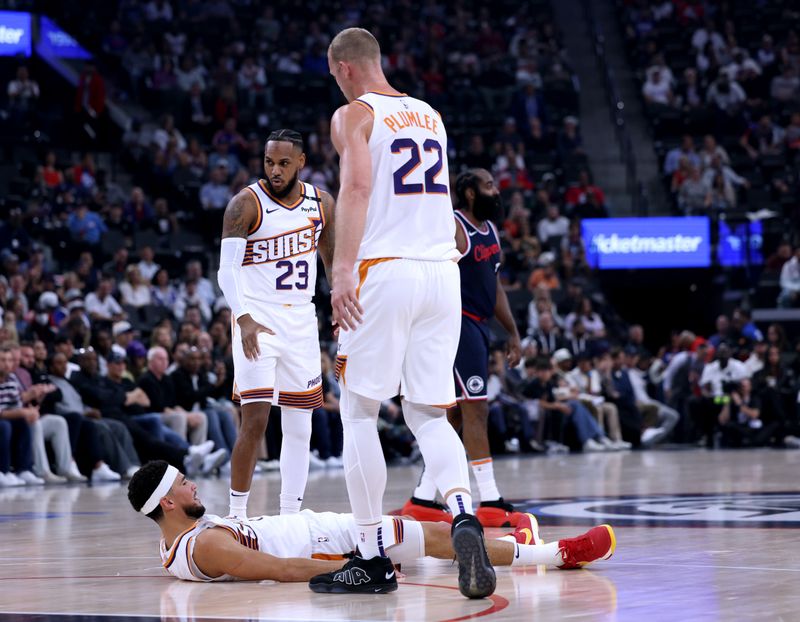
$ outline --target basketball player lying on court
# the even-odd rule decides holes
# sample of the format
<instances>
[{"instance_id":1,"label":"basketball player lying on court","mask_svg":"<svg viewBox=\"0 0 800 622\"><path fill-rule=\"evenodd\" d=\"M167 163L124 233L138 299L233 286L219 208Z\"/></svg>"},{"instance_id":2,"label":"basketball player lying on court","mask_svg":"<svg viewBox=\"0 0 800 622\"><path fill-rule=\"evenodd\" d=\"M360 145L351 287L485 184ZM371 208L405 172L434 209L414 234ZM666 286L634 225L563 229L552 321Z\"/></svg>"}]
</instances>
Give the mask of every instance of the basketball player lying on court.
<instances>
[{"instance_id":1,"label":"basketball player lying on court","mask_svg":"<svg viewBox=\"0 0 800 622\"><path fill-rule=\"evenodd\" d=\"M197 495L197 486L174 467L163 461L150 461L136 472L129 482L128 497L134 509L157 522L162 532L160 552L164 568L175 577L190 581L271 580L286 582L307 581L317 574L334 571L341 567L343 557L356 549L355 524L352 515L304 510L298 514L252 517L247 519L227 518L207 514ZM614 552L616 544L614 532L608 524L595 527L580 536L546 544L539 538L537 521L532 514L523 514L515 532L499 539L486 541L490 562L496 566L518 566L549 565L564 569L579 568L599 559L608 559ZM383 516L384 545L395 563L408 562L426 556L450 560L454 558L449 525ZM359 584L366 583L356 565L343 571L351 574L344 579L358 591ZM364 591L371 592L375 587L364 584Z\"/></svg>"}]
</instances>

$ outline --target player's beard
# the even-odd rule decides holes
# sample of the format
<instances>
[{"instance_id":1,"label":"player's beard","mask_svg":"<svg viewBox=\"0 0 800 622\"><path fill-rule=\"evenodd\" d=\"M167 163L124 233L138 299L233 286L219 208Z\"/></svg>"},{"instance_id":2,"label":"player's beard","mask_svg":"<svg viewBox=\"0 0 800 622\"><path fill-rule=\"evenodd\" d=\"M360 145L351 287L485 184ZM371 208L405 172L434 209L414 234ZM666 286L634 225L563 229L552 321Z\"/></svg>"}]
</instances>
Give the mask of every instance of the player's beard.
<instances>
[{"instance_id":1,"label":"player's beard","mask_svg":"<svg viewBox=\"0 0 800 622\"><path fill-rule=\"evenodd\" d=\"M185 514L189 517L194 519L198 519L205 515L206 508L199 502L189 507L185 508Z\"/></svg>"},{"instance_id":2,"label":"player's beard","mask_svg":"<svg viewBox=\"0 0 800 622\"><path fill-rule=\"evenodd\" d=\"M269 188L271 194L277 198L283 198L290 193L297 183L299 174L299 168L294 175L284 187L283 189L279 191L274 188L269 178L265 180Z\"/></svg>"},{"instance_id":3,"label":"player's beard","mask_svg":"<svg viewBox=\"0 0 800 622\"><path fill-rule=\"evenodd\" d=\"M503 217L503 207L500 195L489 195L477 191L472 210L473 215L480 221L484 222L488 220L497 221Z\"/></svg>"}]
</instances>

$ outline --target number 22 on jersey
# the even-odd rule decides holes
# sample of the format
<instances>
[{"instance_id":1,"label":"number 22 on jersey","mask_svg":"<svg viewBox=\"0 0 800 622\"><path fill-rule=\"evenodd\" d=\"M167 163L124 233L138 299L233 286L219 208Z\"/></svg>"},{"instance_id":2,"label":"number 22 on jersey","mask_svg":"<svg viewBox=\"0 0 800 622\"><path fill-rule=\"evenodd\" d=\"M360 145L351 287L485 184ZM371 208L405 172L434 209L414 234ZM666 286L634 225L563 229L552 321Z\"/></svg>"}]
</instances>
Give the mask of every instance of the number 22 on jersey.
<instances>
[{"instance_id":1,"label":"number 22 on jersey","mask_svg":"<svg viewBox=\"0 0 800 622\"><path fill-rule=\"evenodd\" d=\"M396 154L406 153L408 158L393 174L395 195L442 194L448 194L448 186L435 181L442 171L443 165L443 152L441 144L433 139L426 139L421 146L414 140L410 138L397 138L391 144L391 153ZM424 183L412 183L407 181L407 177L423 164L423 154L426 163L431 162L424 171Z\"/></svg>"}]
</instances>

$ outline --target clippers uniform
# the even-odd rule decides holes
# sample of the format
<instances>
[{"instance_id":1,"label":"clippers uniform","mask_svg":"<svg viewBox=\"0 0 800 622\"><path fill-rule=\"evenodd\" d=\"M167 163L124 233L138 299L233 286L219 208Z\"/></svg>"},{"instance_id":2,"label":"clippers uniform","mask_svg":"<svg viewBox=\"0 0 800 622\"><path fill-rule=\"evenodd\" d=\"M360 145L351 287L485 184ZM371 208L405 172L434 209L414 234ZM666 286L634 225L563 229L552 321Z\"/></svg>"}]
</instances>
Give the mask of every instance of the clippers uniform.
<instances>
[{"instance_id":1,"label":"clippers uniform","mask_svg":"<svg viewBox=\"0 0 800 622\"><path fill-rule=\"evenodd\" d=\"M228 530L239 543L249 548L282 558L304 558L327 559L352 553L356 550L355 524L352 515L329 512L317 513L310 510L304 510L295 515L263 516L246 519L223 518L213 515L204 515L188 530L180 534L168 549L164 540L160 540L160 553L163 566L170 575L189 581L229 581L235 578L227 575L214 578L206 576L195 563L193 556L196 539L205 529L220 528ZM421 525L416 521L384 516L383 521L385 547L392 550L393 559L399 563L410 561L424 556L424 538Z\"/></svg>"},{"instance_id":2,"label":"clippers uniform","mask_svg":"<svg viewBox=\"0 0 800 622\"><path fill-rule=\"evenodd\" d=\"M325 223L320 193L315 187L301 182L301 197L290 205L271 195L265 182L260 180L246 187L256 198L259 208L259 218L247 236L247 244L240 274L240 284L244 301L253 319L274 331L276 335L258 334L260 357L255 361L248 360L244 354L240 330L236 322L232 322L232 343L234 366L234 397L243 404L262 401L300 409L319 408L323 402L317 320L315 308L311 301L314 294L317 274L317 246Z\"/></svg>"},{"instance_id":3,"label":"clippers uniform","mask_svg":"<svg viewBox=\"0 0 800 622\"><path fill-rule=\"evenodd\" d=\"M454 369L457 399L471 401L487 400L487 390L489 346L489 320L494 316L497 288L497 273L501 264L501 250L498 231L492 222L487 221L482 230L476 227L459 211L455 211L455 219L464 232L468 246L459 263L462 308L461 331Z\"/></svg>"},{"instance_id":4,"label":"clippers uniform","mask_svg":"<svg viewBox=\"0 0 800 622\"><path fill-rule=\"evenodd\" d=\"M364 309L363 323L354 331L340 331L336 369L340 381L354 392L372 399L383 400L399 394L415 403L446 406L454 403L455 395L451 369L458 344L460 300L455 232L448 182L447 134L439 114L425 102L408 96L371 92L353 101L372 113L374 120L368 145L372 163L372 190L356 268L357 294Z\"/></svg>"}]
</instances>

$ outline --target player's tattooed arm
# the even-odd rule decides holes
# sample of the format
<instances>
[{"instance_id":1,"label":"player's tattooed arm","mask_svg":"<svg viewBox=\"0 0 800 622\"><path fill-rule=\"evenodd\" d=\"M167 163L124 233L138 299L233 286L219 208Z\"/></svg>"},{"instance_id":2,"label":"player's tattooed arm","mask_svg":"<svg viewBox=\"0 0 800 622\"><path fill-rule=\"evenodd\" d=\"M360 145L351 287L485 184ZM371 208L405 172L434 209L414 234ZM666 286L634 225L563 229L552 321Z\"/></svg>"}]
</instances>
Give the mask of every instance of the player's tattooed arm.
<instances>
[{"instance_id":1,"label":"player's tattooed arm","mask_svg":"<svg viewBox=\"0 0 800 622\"><path fill-rule=\"evenodd\" d=\"M230 200L224 212L222 238L230 238L235 237L246 238L251 228L257 220L259 207L253 193L247 189L243 189Z\"/></svg>"},{"instance_id":2,"label":"player's tattooed arm","mask_svg":"<svg viewBox=\"0 0 800 622\"><path fill-rule=\"evenodd\" d=\"M325 224L322 231L318 248L320 257L323 263L328 283L332 284L332 266L335 243L335 201L330 193L321 190L320 193L322 203L321 208L323 212Z\"/></svg>"}]
</instances>

